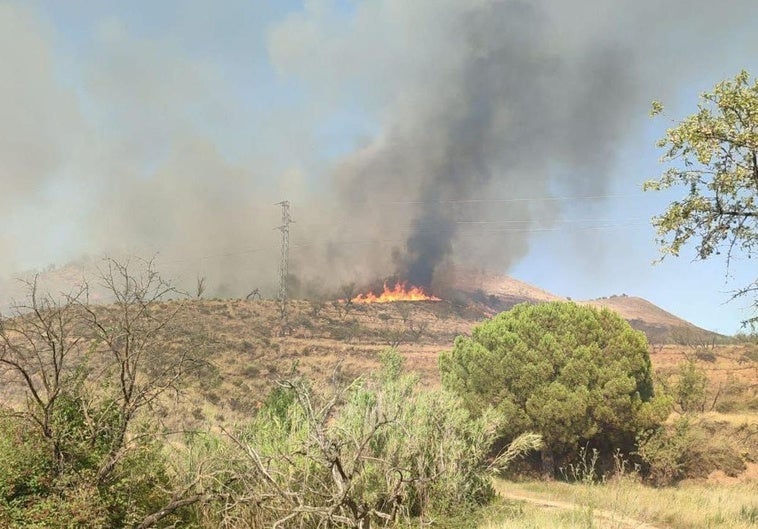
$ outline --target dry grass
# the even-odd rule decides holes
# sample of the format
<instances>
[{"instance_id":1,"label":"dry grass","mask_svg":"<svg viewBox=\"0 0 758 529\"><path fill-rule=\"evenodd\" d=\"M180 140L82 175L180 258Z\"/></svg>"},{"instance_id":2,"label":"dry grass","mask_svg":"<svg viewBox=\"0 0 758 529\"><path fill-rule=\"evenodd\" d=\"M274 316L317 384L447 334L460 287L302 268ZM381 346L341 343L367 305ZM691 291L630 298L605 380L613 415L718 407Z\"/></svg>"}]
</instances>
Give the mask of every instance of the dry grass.
<instances>
[{"instance_id":1,"label":"dry grass","mask_svg":"<svg viewBox=\"0 0 758 529\"><path fill-rule=\"evenodd\" d=\"M207 363L194 379L190 380L188 390L178 403L180 411L169 418L183 421L185 428L201 427L204 419L223 418L222 424L245 419L260 404L276 381L289 375L296 365L299 373L323 382L331 378L337 365L341 366L338 376L350 380L376 368L381 351L395 344L406 359L409 368L418 372L427 386L439 385L437 362L439 352L450 349L456 336L467 333L486 316L484 312L471 305L463 305L448 301L346 306L342 303L295 300L290 303L290 326L282 336L278 302L271 300L215 300L184 300L183 306L165 339L168 347L177 350L187 350ZM757 387L758 370L744 361L748 346L718 346L715 362L702 363L714 380L725 380L730 376L741 383ZM653 348L651 358L656 369L671 369L690 353L686 346L665 346ZM178 301L167 301L158 305L161 310L174 311Z\"/></svg>"},{"instance_id":2,"label":"dry grass","mask_svg":"<svg viewBox=\"0 0 758 529\"><path fill-rule=\"evenodd\" d=\"M636 480L626 477L603 484L570 484L555 482L536 482L512 483L498 480L495 487L504 493L516 493L546 500L566 502L575 505L576 509L541 508L535 505L526 504L522 506L523 515L521 519L507 519L489 523L482 526L488 529L535 528L621 528L630 526L623 520L631 519L657 527L676 529L709 529L713 528L736 529L754 528L758 522L758 482L736 484L688 483L676 487L657 489L643 485ZM601 510L615 515L612 519L598 520L594 516Z\"/></svg>"},{"instance_id":3,"label":"dry grass","mask_svg":"<svg viewBox=\"0 0 758 529\"><path fill-rule=\"evenodd\" d=\"M701 415L701 420L718 425L725 425L734 428L750 427L753 426L758 425L758 414L749 412L725 413L711 411Z\"/></svg>"},{"instance_id":4,"label":"dry grass","mask_svg":"<svg viewBox=\"0 0 758 529\"><path fill-rule=\"evenodd\" d=\"M438 384L437 359L439 352L450 347L456 335L469 332L478 319L462 317L450 303L400 303L378 306L354 306L345 308L344 304L295 301L290 303L290 325L282 335L278 302L270 300L255 301L233 300L185 300L175 320L162 337L166 349L187 351L204 362L199 371L189 378L178 401L171 403L172 412L163 419L171 429L188 429L203 428L210 423L222 426L245 420L261 404L277 381L289 377L295 372L308 377L317 385L329 382L336 376L343 380L351 380L378 367L380 352L395 344L406 358L408 367L418 372L427 386ZM167 312L177 309L178 300L158 304L158 310Z\"/></svg>"},{"instance_id":5,"label":"dry grass","mask_svg":"<svg viewBox=\"0 0 758 529\"><path fill-rule=\"evenodd\" d=\"M206 396L218 395L226 417L257 404L275 381L290 372L294 363L302 374L322 380L332 376L334 367L340 362L342 378L353 378L374 369L378 364L379 352L395 344L406 358L409 368L418 372L427 385L439 384L437 361L439 352L450 349L456 335L468 334L485 314L446 301L352 306L330 302L292 301L290 307L290 326L285 336L280 336L279 306L275 301L197 300L188 303L177 329L176 341L204 349L207 358L217 367L217 387L202 388ZM747 346L716 346L714 362L700 362L716 385L727 380L753 387L758 383L758 369L743 361ZM669 345L652 348L651 359L655 369L672 369L692 352L687 345ZM206 378L206 387L214 381Z\"/></svg>"}]
</instances>

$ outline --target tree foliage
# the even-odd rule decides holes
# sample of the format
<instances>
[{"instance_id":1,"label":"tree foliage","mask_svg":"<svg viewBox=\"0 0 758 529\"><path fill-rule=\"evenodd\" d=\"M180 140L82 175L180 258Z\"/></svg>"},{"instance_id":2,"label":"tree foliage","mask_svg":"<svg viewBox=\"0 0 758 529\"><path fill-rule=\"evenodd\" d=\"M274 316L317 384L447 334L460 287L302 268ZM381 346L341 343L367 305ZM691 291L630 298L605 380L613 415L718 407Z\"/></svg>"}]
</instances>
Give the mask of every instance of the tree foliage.
<instances>
[{"instance_id":1,"label":"tree foliage","mask_svg":"<svg viewBox=\"0 0 758 529\"><path fill-rule=\"evenodd\" d=\"M677 404L683 413L704 412L706 407L708 378L704 370L698 366L695 360L691 359L681 363L678 369L678 378L674 387L674 396Z\"/></svg>"},{"instance_id":2,"label":"tree foliage","mask_svg":"<svg viewBox=\"0 0 758 529\"><path fill-rule=\"evenodd\" d=\"M668 413L667 402L653 398L653 388L647 342L643 334L634 330L616 313L566 302L555 302L537 305L522 304L487 321L475 328L471 337L457 337L452 351L441 355L440 366L444 386L461 395L470 411L477 411L494 404L506 419L501 435L510 440L523 431L533 430L544 438L543 464L549 465L553 455L560 457L572 456L579 446L589 443L602 450L614 447L629 450L638 431L656 424Z\"/></svg>"},{"instance_id":3,"label":"tree foliage","mask_svg":"<svg viewBox=\"0 0 758 529\"><path fill-rule=\"evenodd\" d=\"M185 352L167 348L161 333L176 314L156 310L156 304L175 292L156 272L151 261L120 262L107 258L101 271L100 282L115 302L107 307L92 305L88 299L89 285L84 284L72 293L57 297L39 292L36 280L28 283L27 299L14 306L8 316L0 316L0 382L12 397L0 414L0 526L16 527L150 527L183 520L182 507L201 499L193 488L176 484L169 459L164 452L165 438L153 414L144 412L161 407L164 393L181 390L181 381L194 365Z\"/></svg>"},{"instance_id":4,"label":"tree foliage","mask_svg":"<svg viewBox=\"0 0 758 529\"><path fill-rule=\"evenodd\" d=\"M234 462L235 490L223 508L216 510L216 523L234 527L334 527L367 528L374 525L389 526L415 516L427 521L432 517L455 514L489 500L492 493L488 471L504 467L517 456L539 446L539 438L533 434L520 437L519 441L493 459L489 453L502 418L490 409L473 418L455 395L443 390L419 392L417 376L403 372L401 358L395 351L385 354L381 372L327 392L314 392L306 381L299 379L283 382L252 422L240 432L231 436L238 448Z\"/></svg>"},{"instance_id":5,"label":"tree foliage","mask_svg":"<svg viewBox=\"0 0 758 529\"><path fill-rule=\"evenodd\" d=\"M758 80L751 82L748 72L742 71L733 79L720 82L712 91L701 94L697 112L674 125L657 144L665 150L661 160L670 167L657 179L644 183L645 190L660 190L682 186L686 193L684 197L671 203L663 214L653 219L664 255L678 255L685 244L695 240L698 259L706 259L725 250L728 263L739 254L750 258L757 248L758 240L758 112ZM758 280L736 291L736 296L754 293L758 290ZM663 105L654 101L652 115L663 112Z\"/></svg>"}]
</instances>

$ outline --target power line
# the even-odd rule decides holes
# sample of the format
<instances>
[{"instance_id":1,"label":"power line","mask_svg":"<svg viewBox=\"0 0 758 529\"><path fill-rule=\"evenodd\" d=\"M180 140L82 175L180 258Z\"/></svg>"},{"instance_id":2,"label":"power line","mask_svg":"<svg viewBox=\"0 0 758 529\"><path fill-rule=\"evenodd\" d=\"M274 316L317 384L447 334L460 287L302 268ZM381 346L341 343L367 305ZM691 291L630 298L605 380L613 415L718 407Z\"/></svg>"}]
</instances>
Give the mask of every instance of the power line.
<instances>
[{"instance_id":1,"label":"power line","mask_svg":"<svg viewBox=\"0 0 758 529\"><path fill-rule=\"evenodd\" d=\"M491 228L478 231L482 235L495 235L501 233L531 233L548 232L571 231L593 231L621 229L638 226L646 226L647 222L621 222L623 223L592 226L544 227L516 228ZM407 242L407 238L376 238L374 239L363 239L348 241L330 241L329 245L333 247L376 244L391 243L402 243ZM325 242L310 242L306 243L293 243L290 248L306 248L322 246ZM449 230L420 230L416 233L427 234L442 233ZM401 230L404 233L413 231L409 229Z\"/></svg>"},{"instance_id":2,"label":"power line","mask_svg":"<svg viewBox=\"0 0 758 529\"><path fill-rule=\"evenodd\" d=\"M649 219L645 217L625 218L623 223L611 218L583 219L563 219L558 226L543 228L536 227L512 228L507 228L508 231L525 232L558 231L565 229L574 230L609 229L649 225ZM270 252L282 247L274 244L252 248L247 248L236 251L221 252L201 255L196 257L169 259L161 262L162 265L170 265L195 262L228 257L236 257L263 252ZM520 225L532 223L533 219L509 219L507 220L463 220L455 221L455 224L468 225L512 224ZM329 244L341 245L364 244L368 241L375 242L396 242L398 239L372 239L366 240L337 242L333 241ZM316 246L322 243L290 243L289 248L295 248ZM615 223L601 226L566 226L570 223ZM399 230L404 233L413 231L413 227L409 225ZM503 229L489 229L482 232L492 231L497 233ZM151 251L158 255L162 253L151 248ZM422 233L437 231L438 230L423 230ZM343 223L334 225L332 227L347 224ZM295 223L291 219L289 223Z\"/></svg>"},{"instance_id":3,"label":"power line","mask_svg":"<svg viewBox=\"0 0 758 529\"><path fill-rule=\"evenodd\" d=\"M526 224L534 222L530 219L524 220L508 219L503 220L456 220L454 224L462 224L466 225L475 224L485 225L490 224ZM578 223L600 223L604 222L609 223L617 223L621 221L619 219L607 218L604 219L600 218L593 219L589 217L584 219L564 219L560 221L560 224ZM625 218L624 221L633 221L648 222L650 218L644 217L634 217L632 218Z\"/></svg>"},{"instance_id":4,"label":"power line","mask_svg":"<svg viewBox=\"0 0 758 529\"><path fill-rule=\"evenodd\" d=\"M649 225L646 219L641 219L635 222L628 222L636 219L626 219L622 221L611 219L596 219L596 221L606 223L592 226L579 224L569 225L520 227L521 226L508 226L502 227L487 225L491 223L487 221L468 223L453 223L474 226L482 226L481 230L470 231L465 233L482 234L506 232L523 233L530 233L550 231L579 231L590 230L619 229ZM417 229L411 226L401 227L394 232L400 234L414 233L422 235L431 235L457 232L458 228L452 225L447 226L441 226L425 229ZM336 246L361 243L365 240L355 241L329 241L329 245ZM316 242L302 243L298 242L291 246L294 248L318 246L325 242ZM366 239L371 241L384 242L392 242L396 239ZM513 221L520 224L532 221ZM511 221L498 221L493 223L506 223ZM587 222L594 221L588 218Z\"/></svg>"},{"instance_id":5,"label":"power line","mask_svg":"<svg viewBox=\"0 0 758 529\"><path fill-rule=\"evenodd\" d=\"M475 236L496 236L502 233L523 233L599 231L621 229L642 226L649 226L648 218L629 218L619 222L612 219L565 219L557 225L547 227L519 226L521 224L528 224L531 220L475 221L456 221L457 224L483 227L471 233ZM286 208L283 202L276 204L282 206L282 224L276 228L282 232L281 257L279 271L279 292L278 297L279 301L288 297L287 285L289 254L289 249L302 249L323 246L327 241L301 242L290 242L289 224L293 224L289 211L289 201ZM212 253L190 258L172 259L161 263L165 265L177 265L201 262L212 259L238 257L263 252L274 252L276 248L275 244L252 248L246 248L235 251ZM398 237L373 238L336 241L328 241L329 245L335 247L404 243L408 240L402 236L415 230L409 226L397 231ZM441 233L445 231L454 231L453 227L446 229L419 230L418 233L425 234ZM576 224L581 222L596 223L605 223L592 226ZM492 224L506 224L506 226L492 226ZM286 312L286 302L282 306Z\"/></svg>"},{"instance_id":6,"label":"power line","mask_svg":"<svg viewBox=\"0 0 758 529\"><path fill-rule=\"evenodd\" d=\"M531 202L546 201L565 201L588 200L594 200L620 198L638 198L641 194L607 194L605 195L563 196L525 197L497 198L450 199L444 200L410 200L396 201L376 202L383 204L406 205L446 204L485 203Z\"/></svg>"}]
</instances>

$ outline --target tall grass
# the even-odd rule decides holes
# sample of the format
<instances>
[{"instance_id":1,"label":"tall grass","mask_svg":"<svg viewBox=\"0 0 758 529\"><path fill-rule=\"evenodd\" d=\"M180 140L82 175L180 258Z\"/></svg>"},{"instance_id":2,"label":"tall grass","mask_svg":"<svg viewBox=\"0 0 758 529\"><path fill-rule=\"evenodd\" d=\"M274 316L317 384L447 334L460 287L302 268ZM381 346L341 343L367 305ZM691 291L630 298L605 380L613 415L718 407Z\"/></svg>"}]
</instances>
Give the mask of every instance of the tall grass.
<instances>
[{"instance_id":1,"label":"tall grass","mask_svg":"<svg viewBox=\"0 0 758 529\"><path fill-rule=\"evenodd\" d=\"M534 505L525 505L520 509L519 517L510 517L498 520L487 521L480 525L480 529L569 529L592 528L600 527L594 520L591 511L587 510L571 511L542 508Z\"/></svg>"},{"instance_id":2,"label":"tall grass","mask_svg":"<svg viewBox=\"0 0 758 529\"><path fill-rule=\"evenodd\" d=\"M634 519L654 526L675 529L748 529L758 527L758 483L721 485L698 483L686 483L677 487L661 488L648 487L628 475L601 483L591 483L534 482L512 483L499 480L495 484L497 490L505 494L512 493L548 500L556 500L573 504L575 509L546 508L529 504L522 504L522 519L505 519L487 522L480 527L484 529L539 528L575 529L600 527L605 528L625 528L631 526L623 519ZM596 517L602 512L611 518L602 519Z\"/></svg>"}]
</instances>

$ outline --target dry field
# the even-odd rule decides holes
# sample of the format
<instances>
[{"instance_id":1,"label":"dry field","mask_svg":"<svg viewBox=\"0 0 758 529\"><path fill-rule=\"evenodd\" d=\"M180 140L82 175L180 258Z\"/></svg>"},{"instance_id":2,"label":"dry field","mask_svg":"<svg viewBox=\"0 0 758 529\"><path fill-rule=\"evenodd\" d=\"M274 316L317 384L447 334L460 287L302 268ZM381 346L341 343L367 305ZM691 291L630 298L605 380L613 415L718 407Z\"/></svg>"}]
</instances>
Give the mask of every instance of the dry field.
<instances>
[{"instance_id":1,"label":"dry field","mask_svg":"<svg viewBox=\"0 0 758 529\"><path fill-rule=\"evenodd\" d=\"M201 360L198 371L188 380L188 389L174 404L180 412L166 413L166 422L175 427L196 428L209 424L225 425L244 420L257 408L277 381L297 373L307 376L317 384L330 383L333 379L352 380L378 366L379 353L393 345L405 356L408 367L417 372L427 386L439 384L437 361L439 352L450 349L456 336L467 334L489 312L470 299L361 305L336 302L290 301L288 326L283 327L278 303L272 300L228 300L165 301L159 304L158 309L169 313L181 306L173 323L164 329L162 339L167 349L189 351L192 356ZM758 406L758 346L751 344L716 345L699 334L689 341L682 339L680 345L651 345L651 358L655 370L663 376L672 376L682 361L693 357L708 375L710 395L708 421L720 428L722 424L736 428L755 423ZM635 307L646 307L634 298L619 297L614 302L632 301ZM634 316L652 321L658 312L654 311L647 315L637 312ZM12 388L4 386L2 398L8 402ZM519 293L524 295L528 286L517 284ZM508 282L509 292L515 288Z\"/></svg>"},{"instance_id":2,"label":"dry field","mask_svg":"<svg viewBox=\"0 0 758 529\"><path fill-rule=\"evenodd\" d=\"M377 367L379 352L394 345L403 353L409 366L429 385L438 385L437 359L439 352L450 348L456 336L467 334L485 316L473 305L446 301L432 302L406 302L350 306L337 302L292 301L289 306L289 323L283 334L278 302L270 300L194 300L183 302L184 306L166 337L173 347L190 348L208 364L192 383L193 390L182 406L190 411L184 417L226 422L241 419L259 404L275 382L295 371L322 383L338 376L345 380L354 378ZM707 372L716 404L739 400L742 404L735 408L711 406L714 411L738 413L744 404L755 400L758 387L758 363L754 359L758 346L747 344L719 345L683 342L677 345L651 345L651 359L655 369L663 375L673 374L682 361L692 357ZM163 303L164 310L171 310L176 302ZM732 421L740 415L723 415Z\"/></svg>"},{"instance_id":3,"label":"dry field","mask_svg":"<svg viewBox=\"0 0 758 529\"><path fill-rule=\"evenodd\" d=\"M515 516L501 516L483 524L481 529L628 529L750 529L758 525L758 481L735 484L700 483L684 483L677 487L654 488L643 485L633 476L627 476L604 484L576 484L536 482L516 483L496 481L496 490L515 503Z\"/></svg>"}]
</instances>

